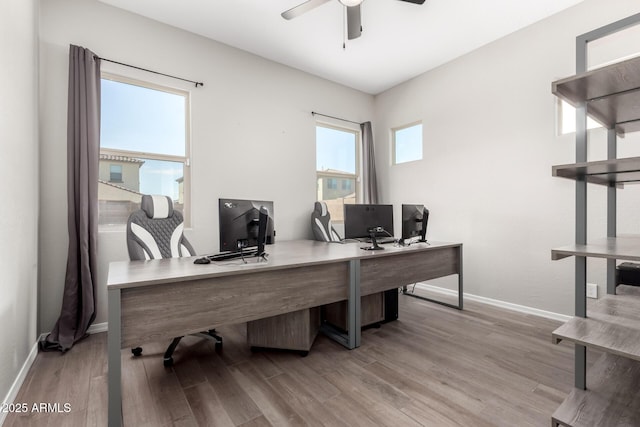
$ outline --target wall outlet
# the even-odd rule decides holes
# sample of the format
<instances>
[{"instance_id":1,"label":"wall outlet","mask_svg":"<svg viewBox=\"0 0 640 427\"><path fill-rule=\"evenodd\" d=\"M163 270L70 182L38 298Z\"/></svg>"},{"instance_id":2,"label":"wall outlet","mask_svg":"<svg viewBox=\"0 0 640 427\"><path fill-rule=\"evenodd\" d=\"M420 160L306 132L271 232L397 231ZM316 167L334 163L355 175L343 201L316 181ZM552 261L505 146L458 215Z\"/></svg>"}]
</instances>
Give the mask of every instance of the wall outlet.
<instances>
[{"instance_id":1,"label":"wall outlet","mask_svg":"<svg viewBox=\"0 0 640 427\"><path fill-rule=\"evenodd\" d=\"M586 294L587 298L592 298L597 299L598 297L598 288L597 284L593 283L587 283L586 288Z\"/></svg>"}]
</instances>

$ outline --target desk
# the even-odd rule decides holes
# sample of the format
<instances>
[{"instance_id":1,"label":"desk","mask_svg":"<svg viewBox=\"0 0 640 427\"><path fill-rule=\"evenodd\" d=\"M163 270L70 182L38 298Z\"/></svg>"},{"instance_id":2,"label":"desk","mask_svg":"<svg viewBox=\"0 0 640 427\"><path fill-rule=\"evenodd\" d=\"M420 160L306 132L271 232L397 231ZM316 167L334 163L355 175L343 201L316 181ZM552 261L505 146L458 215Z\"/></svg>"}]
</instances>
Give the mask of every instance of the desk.
<instances>
[{"instance_id":1,"label":"desk","mask_svg":"<svg viewBox=\"0 0 640 427\"><path fill-rule=\"evenodd\" d=\"M350 349L360 346L360 296L400 287L417 281L457 274L462 284L462 244L434 242L403 247L385 246L385 251L363 251L357 243L337 244L303 240L279 242L266 248L270 256L266 263L252 259L246 265L239 260L208 264L193 264L194 258L178 258L142 261L114 262L110 264L107 283L108 297L108 394L109 426L120 426L122 422L121 381L121 349L198 332L230 324L247 322L344 300L348 301L348 332L343 334L333 331L327 332L329 336Z\"/></svg>"}]
</instances>

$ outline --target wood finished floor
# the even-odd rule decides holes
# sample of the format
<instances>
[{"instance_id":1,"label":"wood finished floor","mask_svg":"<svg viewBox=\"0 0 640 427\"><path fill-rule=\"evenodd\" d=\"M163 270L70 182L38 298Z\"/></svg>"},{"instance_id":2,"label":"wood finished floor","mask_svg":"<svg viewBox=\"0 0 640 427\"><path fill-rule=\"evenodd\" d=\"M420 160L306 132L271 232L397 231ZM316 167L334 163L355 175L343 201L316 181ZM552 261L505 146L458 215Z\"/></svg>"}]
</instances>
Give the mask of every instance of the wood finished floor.
<instances>
[{"instance_id":1,"label":"wood finished floor","mask_svg":"<svg viewBox=\"0 0 640 427\"><path fill-rule=\"evenodd\" d=\"M567 395L573 385L573 346L551 344L551 332L561 323L466 301L463 312L401 295L399 320L375 329L363 330L361 348L350 351L320 335L306 358L287 352L251 353L245 342L245 324L218 329L224 338L224 351L216 355L211 343L191 337L186 337L175 352L173 368L165 368L161 362L165 344L147 345L142 357L134 358L123 349L123 410L125 426L374 426L548 426L553 412ZM15 403L70 403L72 412L9 414L3 426L107 426L107 390L106 333L93 335L78 344L67 354L39 353L19 393Z\"/></svg>"}]
</instances>

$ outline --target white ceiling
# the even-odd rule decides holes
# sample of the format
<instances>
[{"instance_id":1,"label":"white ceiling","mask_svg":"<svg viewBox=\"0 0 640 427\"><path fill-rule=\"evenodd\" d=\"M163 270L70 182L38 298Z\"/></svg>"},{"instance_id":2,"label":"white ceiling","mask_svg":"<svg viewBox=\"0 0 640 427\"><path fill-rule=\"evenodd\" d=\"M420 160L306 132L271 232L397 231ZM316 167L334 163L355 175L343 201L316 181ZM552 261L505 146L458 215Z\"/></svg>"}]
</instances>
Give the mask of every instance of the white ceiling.
<instances>
[{"instance_id":1,"label":"white ceiling","mask_svg":"<svg viewBox=\"0 0 640 427\"><path fill-rule=\"evenodd\" d=\"M506 35L578 3L583 0L427 0L422 6L396 0L364 0L362 7L362 36L343 45L343 5L334 0L288 22L279 14L304 0L99 0L106 3L209 38L371 94L376 94Z\"/></svg>"}]
</instances>

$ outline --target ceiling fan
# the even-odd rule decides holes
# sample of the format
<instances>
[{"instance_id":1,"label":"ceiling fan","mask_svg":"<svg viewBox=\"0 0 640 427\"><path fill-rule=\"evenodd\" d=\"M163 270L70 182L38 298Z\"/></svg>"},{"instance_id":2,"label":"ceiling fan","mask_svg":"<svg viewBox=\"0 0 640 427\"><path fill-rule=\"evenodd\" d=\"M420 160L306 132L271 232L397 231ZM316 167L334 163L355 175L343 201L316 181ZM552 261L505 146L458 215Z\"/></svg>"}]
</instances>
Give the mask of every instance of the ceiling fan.
<instances>
[{"instance_id":1,"label":"ceiling fan","mask_svg":"<svg viewBox=\"0 0 640 427\"><path fill-rule=\"evenodd\" d=\"M347 10L347 31L348 39L351 40L360 37L362 32L361 19L361 5L364 0L338 0L341 4L345 6ZM288 20L295 18L315 8L334 0L308 0L282 13L281 16ZM420 5L426 1L424 0L399 0Z\"/></svg>"}]
</instances>

